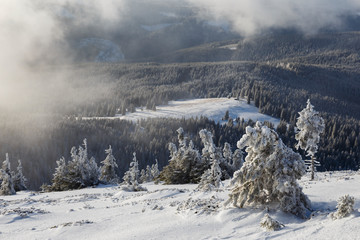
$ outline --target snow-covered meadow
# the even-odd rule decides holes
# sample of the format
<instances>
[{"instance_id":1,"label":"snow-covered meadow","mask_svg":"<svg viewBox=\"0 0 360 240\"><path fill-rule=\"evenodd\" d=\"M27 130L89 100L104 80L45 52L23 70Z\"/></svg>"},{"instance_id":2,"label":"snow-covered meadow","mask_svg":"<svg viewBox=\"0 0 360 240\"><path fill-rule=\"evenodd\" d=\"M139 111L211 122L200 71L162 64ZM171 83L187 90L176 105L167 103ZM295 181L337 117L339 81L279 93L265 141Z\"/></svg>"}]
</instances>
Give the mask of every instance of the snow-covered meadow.
<instances>
[{"instance_id":1,"label":"snow-covered meadow","mask_svg":"<svg viewBox=\"0 0 360 240\"><path fill-rule=\"evenodd\" d=\"M230 207L224 208L223 204L228 198L229 191L227 187L228 181L223 182L223 187L217 192L194 192L197 184L177 185L166 185L150 183L142 184L149 191L139 192L124 192L116 185L108 186L101 185L97 187L71 191L43 193L27 191L22 191L13 196L0 196L0 239L150 239L359 239L360 233L360 193L358 189L360 181L360 174L356 172L318 172L315 181L309 181L309 176L305 176L300 180L304 193L308 195L312 203L313 213L309 220L303 220L292 215L283 213L278 210L270 209L269 215L286 226L278 231L268 232L260 227L260 222L265 214L264 210L247 208L241 209ZM333 220L329 215L336 210L336 200L347 194L355 197L355 210L349 217Z\"/></svg>"},{"instance_id":2,"label":"snow-covered meadow","mask_svg":"<svg viewBox=\"0 0 360 240\"><path fill-rule=\"evenodd\" d=\"M251 119L255 121L267 121L271 122L276 126L279 124L280 120L264 114L259 113L259 109L243 100L236 100L233 98L205 98L201 99L181 100L173 101L169 101L168 105L156 106L156 111L148 110L145 108L136 108L136 112L132 113L128 113L124 116L118 115L115 117L126 120L135 121L140 119L155 118L188 118L204 116L217 122L221 122L227 110L229 111L229 115L232 119L236 119L238 117L247 120Z\"/></svg>"}]
</instances>

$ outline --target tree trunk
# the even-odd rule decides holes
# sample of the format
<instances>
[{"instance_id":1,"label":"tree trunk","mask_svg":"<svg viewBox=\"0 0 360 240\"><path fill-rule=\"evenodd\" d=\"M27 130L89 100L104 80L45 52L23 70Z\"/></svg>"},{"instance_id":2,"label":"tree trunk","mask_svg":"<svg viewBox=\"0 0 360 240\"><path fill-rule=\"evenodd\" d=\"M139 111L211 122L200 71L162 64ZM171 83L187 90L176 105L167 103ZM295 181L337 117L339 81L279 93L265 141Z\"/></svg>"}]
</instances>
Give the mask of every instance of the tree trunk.
<instances>
[{"instance_id":1,"label":"tree trunk","mask_svg":"<svg viewBox=\"0 0 360 240\"><path fill-rule=\"evenodd\" d=\"M315 157L313 156L311 156L311 179L309 180L314 180L315 168Z\"/></svg>"}]
</instances>

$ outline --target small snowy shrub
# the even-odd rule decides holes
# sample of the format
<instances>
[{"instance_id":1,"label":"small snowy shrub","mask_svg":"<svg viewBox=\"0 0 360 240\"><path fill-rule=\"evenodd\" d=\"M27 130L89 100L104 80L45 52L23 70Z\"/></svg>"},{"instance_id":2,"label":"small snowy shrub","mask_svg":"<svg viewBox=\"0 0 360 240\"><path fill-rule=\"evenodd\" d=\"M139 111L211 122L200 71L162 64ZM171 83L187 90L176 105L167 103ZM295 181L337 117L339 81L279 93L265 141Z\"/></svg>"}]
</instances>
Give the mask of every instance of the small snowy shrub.
<instances>
[{"instance_id":1,"label":"small snowy shrub","mask_svg":"<svg viewBox=\"0 0 360 240\"><path fill-rule=\"evenodd\" d=\"M353 209L354 203L354 197L348 196L350 195L346 195L339 198L337 205L337 210L336 212L332 214L332 218L335 219L340 219L349 215L355 210Z\"/></svg>"},{"instance_id":2,"label":"small snowy shrub","mask_svg":"<svg viewBox=\"0 0 360 240\"><path fill-rule=\"evenodd\" d=\"M270 217L269 214L265 214L265 215L261 220L260 225L261 227L266 229L266 231L276 231L281 229L281 228L285 226L281 223Z\"/></svg>"}]
</instances>

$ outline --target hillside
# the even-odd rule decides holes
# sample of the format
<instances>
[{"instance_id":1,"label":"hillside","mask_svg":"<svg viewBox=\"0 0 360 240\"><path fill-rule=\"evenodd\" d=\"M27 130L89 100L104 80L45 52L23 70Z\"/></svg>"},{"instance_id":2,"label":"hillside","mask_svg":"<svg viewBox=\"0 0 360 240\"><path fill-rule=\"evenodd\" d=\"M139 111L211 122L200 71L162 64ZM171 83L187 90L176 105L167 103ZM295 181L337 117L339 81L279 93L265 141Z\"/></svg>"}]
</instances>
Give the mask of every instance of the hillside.
<instances>
[{"instance_id":1,"label":"hillside","mask_svg":"<svg viewBox=\"0 0 360 240\"><path fill-rule=\"evenodd\" d=\"M312 202L314 212L309 220L302 220L292 215L286 214L274 209L269 210L269 215L282 223L286 226L279 231L267 232L259 226L260 222L266 211L260 209L239 209L231 207L224 208L223 204L228 198L227 182L223 182L223 187L217 192L202 193L192 191L197 187L193 184L183 185L155 185L151 182L143 185L149 190L145 192L121 192L117 186L101 186L79 190L60 192L43 193L33 192L20 192L13 196L0 196L1 209L0 214L0 238L9 240L20 239L25 236L30 239L42 239L46 238L57 239L165 239L301 239L356 239L360 233L360 211L358 184L360 176L357 172L327 172L317 174L316 181L309 182L308 176L304 176L300 182ZM337 200L346 193L355 197L355 211L348 217L337 220L332 220L329 214L335 211Z\"/></svg>"}]
</instances>

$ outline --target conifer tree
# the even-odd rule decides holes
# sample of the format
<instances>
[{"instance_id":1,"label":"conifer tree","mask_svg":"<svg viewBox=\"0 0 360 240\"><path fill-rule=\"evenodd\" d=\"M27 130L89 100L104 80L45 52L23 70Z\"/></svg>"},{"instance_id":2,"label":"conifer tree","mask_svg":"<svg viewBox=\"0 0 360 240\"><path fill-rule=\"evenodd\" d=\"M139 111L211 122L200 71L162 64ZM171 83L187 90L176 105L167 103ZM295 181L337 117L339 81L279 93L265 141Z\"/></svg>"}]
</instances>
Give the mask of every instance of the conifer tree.
<instances>
[{"instance_id":1,"label":"conifer tree","mask_svg":"<svg viewBox=\"0 0 360 240\"><path fill-rule=\"evenodd\" d=\"M0 189L0 195L12 195L16 193L14 187L11 171L10 166L9 156L7 152L6 154L6 159L3 161L2 168L0 172L0 178L1 182Z\"/></svg>"},{"instance_id":2,"label":"conifer tree","mask_svg":"<svg viewBox=\"0 0 360 240\"><path fill-rule=\"evenodd\" d=\"M145 169L142 169L140 172L139 183L143 183L147 182L146 173Z\"/></svg>"},{"instance_id":3,"label":"conifer tree","mask_svg":"<svg viewBox=\"0 0 360 240\"><path fill-rule=\"evenodd\" d=\"M233 158L232 166L234 170L235 171L241 170L240 169L243 165L244 161L243 157L243 153L241 149L236 149L233 154L232 160Z\"/></svg>"},{"instance_id":4,"label":"conifer tree","mask_svg":"<svg viewBox=\"0 0 360 240\"><path fill-rule=\"evenodd\" d=\"M111 145L110 145L108 149L104 150L107 155L105 159L101 162L102 164L102 166L100 170L100 180L103 181L107 183L111 183L113 184L118 182L118 177L116 173L116 169L118 166L115 158L113 155Z\"/></svg>"},{"instance_id":5,"label":"conifer tree","mask_svg":"<svg viewBox=\"0 0 360 240\"><path fill-rule=\"evenodd\" d=\"M237 145L239 149L246 147L247 154L243 167L235 173L231 183L233 187L227 204L232 203L233 205L241 208L245 206L278 206L281 210L306 218L309 212L310 206L310 202L296 181L306 173L306 166L300 155L294 152L289 148L285 146L275 131L257 122L254 128L247 126L246 132L238 142Z\"/></svg>"},{"instance_id":6,"label":"conifer tree","mask_svg":"<svg viewBox=\"0 0 360 240\"><path fill-rule=\"evenodd\" d=\"M187 139L184 135L184 132L182 128L177 129L179 145L178 149L175 144L171 143L169 145L170 156L169 165L164 167L162 171L159 176L160 180L163 180L167 184L198 183L203 173L207 167L203 162L197 149L195 149L192 140L187 145Z\"/></svg>"},{"instance_id":7,"label":"conifer tree","mask_svg":"<svg viewBox=\"0 0 360 240\"><path fill-rule=\"evenodd\" d=\"M160 172L158 166L158 161L159 160L155 159L156 163L151 166L151 174L154 181L155 179L155 184L157 181L159 180L157 180L160 174Z\"/></svg>"},{"instance_id":8,"label":"conifer tree","mask_svg":"<svg viewBox=\"0 0 360 240\"><path fill-rule=\"evenodd\" d=\"M17 171L14 177L14 187L15 191L18 191L27 190L26 184L27 180L23 174L22 169L22 167L21 160L18 160L18 164Z\"/></svg>"},{"instance_id":9,"label":"conifer tree","mask_svg":"<svg viewBox=\"0 0 360 240\"><path fill-rule=\"evenodd\" d=\"M146 167L145 174L145 182L149 182L153 181L153 177L151 172L151 168L148 164Z\"/></svg>"},{"instance_id":10,"label":"conifer tree","mask_svg":"<svg viewBox=\"0 0 360 240\"><path fill-rule=\"evenodd\" d=\"M133 156L133 160L130 164L130 167L126 174L125 172L126 179L125 177L126 182L123 183L125 184L122 188L122 190L131 191L146 191L146 188L143 188L139 183L139 175L138 162L136 157L136 153L134 151Z\"/></svg>"},{"instance_id":11,"label":"conifer tree","mask_svg":"<svg viewBox=\"0 0 360 240\"><path fill-rule=\"evenodd\" d=\"M206 170L202 176L198 187L197 188L198 190L205 191L211 191L219 188L221 183L221 177L222 173L219 163L215 157L214 155L212 158L212 164L210 169Z\"/></svg>"},{"instance_id":12,"label":"conifer tree","mask_svg":"<svg viewBox=\"0 0 360 240\"><path fill-rule=\"evenodd\" d=\"M311 175L311 180L314 180L314 176L316 168L314 167L319 166L319 162L316 160L315 155L318 150L318 144L320 140L320 134L324 131L325 127L324 121L317 111L315 111L313 106L310 102L310 99L308 99L306 108L299 112L299 116L297 120L296 125L298 131L295 136L295 139L299 142L296 146L297 149L300 148L306 151L308 156L312 157L309 163Z\"/></svg>"},{"instance_id":13,"label":"conifer tree","mask_svg":"<svg viewBox=\"0 0 360 240\"><path fill-rule=\"evenodd\" d=\"M56 161L57 165L57 166L55 169L55 173L53 174L52 185L48 186L49 187L43 186L43 190L48 191L60 191L69 190L70 188L68 173L68 171L65 159L63 156L60 160Z\"/></svg>"}]
</instances>

